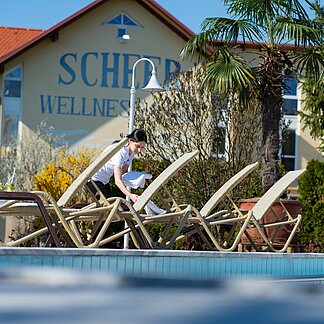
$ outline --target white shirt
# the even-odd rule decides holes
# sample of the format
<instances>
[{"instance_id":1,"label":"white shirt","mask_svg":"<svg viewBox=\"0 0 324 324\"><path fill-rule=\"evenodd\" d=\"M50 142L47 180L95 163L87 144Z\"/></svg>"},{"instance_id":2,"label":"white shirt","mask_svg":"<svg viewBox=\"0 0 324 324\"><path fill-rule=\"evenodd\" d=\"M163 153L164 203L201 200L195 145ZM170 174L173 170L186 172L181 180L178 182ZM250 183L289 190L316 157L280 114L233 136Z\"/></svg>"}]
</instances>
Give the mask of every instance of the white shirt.
<instances>
[{"instance_id":1,"label":"white shirt","mask_svg":"<svg viewBox=\"0 0 324 324\"><path fill-rule=\"evenodd\" d=\"M130 154L129 151L129 145L127 144L119 151L94 174L91 179L95 181L99 181L103 183L104 185L108 183L111 177L114 173L114 166L121 168L125 165L130 165L132 162L134 158L134 153Z\"/></svg>"}]
</instances>

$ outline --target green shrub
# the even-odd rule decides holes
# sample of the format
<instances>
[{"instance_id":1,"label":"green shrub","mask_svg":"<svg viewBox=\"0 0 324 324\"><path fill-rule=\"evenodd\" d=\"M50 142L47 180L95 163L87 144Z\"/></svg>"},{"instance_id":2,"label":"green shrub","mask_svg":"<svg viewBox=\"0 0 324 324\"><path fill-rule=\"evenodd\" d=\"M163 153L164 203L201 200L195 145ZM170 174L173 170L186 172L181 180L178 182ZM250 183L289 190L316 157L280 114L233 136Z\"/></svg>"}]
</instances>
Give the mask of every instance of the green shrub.
<instances>
[{"instance_id":1,"label":"green shrub","mask_svg":"<svg viewBox=\"0 0 324 324\"><path fill-rule=\"evenodd\" d=\"M307 251L318 252L324 252L324 163L316 160L311 160L307 166L307 170L299 182L299 194L301 195L300 199L302 204L302 214L303 216L301 226L301 232L300 236L303 244L304 244Z\"/></svg>"}]
</instances>

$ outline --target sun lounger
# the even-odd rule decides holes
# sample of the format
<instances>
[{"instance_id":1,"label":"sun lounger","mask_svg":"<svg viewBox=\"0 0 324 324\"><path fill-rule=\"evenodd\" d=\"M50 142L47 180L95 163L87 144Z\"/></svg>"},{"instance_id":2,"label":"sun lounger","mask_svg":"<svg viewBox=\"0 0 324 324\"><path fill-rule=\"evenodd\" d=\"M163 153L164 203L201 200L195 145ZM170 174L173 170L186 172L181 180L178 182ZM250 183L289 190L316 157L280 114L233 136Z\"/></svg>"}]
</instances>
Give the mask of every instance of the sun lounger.
<instances>
[{"instance_id":1,"label":"sun lounger","mask_svg":"<svg viewBox=\"0 0 324 324\"><path fill-rule=\"evenodd\" d=\"M84 186L94 173L98 171L120 148L126 144L127 140L126 138L104 150L100 156L87 167L85 171L80 174L72 183L57 202L48 194L43 192L30 192L34 195L37 195L50 204L45 205L47 213L53 217L57 217L57 224L61 224L64 228L74 239L73 244L77 246L80 245L81 238L74 223L74 219L77 218L76 214L85 210L94 210L93 214L103 213L102 211L94 209L98 207L98 203L93 203L81 209L71 208L67 205L71 200ZM9 216L37 216L42 214L38 204L26 203L17 202L22 199L11 199L0 206L0 216L6 217ZM47 228L43 228L19 239L8 242L5 246L18 246L47 232Z\"/></svg>"},{"instance_id":2,"label":"sun lounger","mask_svg":"<svg viewBox=\"0 0 324 324\"><path fill-rule=\"evenodd\" d=\"M82 187L92 175L108 159L108 155L104 158L101 156L84 171L73 183L57 202L48 194L43 192L33 192L49 203L49 209L51 213L56 215L60 223L68 235L74 246L79 247L98 247L116 239L129 232L133 239L135 245L139 248L170 248L184 225L186 220L191 215L191 205L187 206L183 210L152 216L147 216L142 213L146 205L150 200L166 183L170 179L182 168L190 162L198 153L198 151L185 154L163 171L146 189L133 206L129 202L122 198L115 198L103 199L103 204L96 201L80 209L72 208L65 206L71 199ZM165 224L166 229L161 238L155 242L149 234L145 225L153 223ZM128 225L126 229L108 237L104 237L107 230L113 221L126 221ZM93 233L88 233L88 237L85 238L80 231L79 225L81 221L86 222L94 222L94 228ZM34 238L47 232L47 228L44 228L26 237L16 241L8 243L8 246L16 246L30 239ZM168 237L168 231L172 225L176 225L178 228L165 243L164 238ZM18 212L17 206L13 205L12 212L15 207Z\"/></svg>"},{"instance_id":3,"label":"sun lounger","mask_svg":"<svg viewBox=\"0 0 324 324\"><path fill-rule=\"evenodd\" d=\"M117 203L116 213L120 220L125 220L128 224L129 228L112 236L99 241L98 246L100 246L109 242L126 233L130 233L133 239L135 245L139 248L149 248L153 249L162 248L171 248L186 222L187 218L191 215L192 208L191 204L177 211L167 212L155 216L145 215L145 206L149 203L153 196L159 192L171 178L175 176L177 172L185 166L198 155L198 150L190 153L186 153L164 170L144 191L140 196L135 204L132 205L124 199L120 198L110 198L109 202ZM161 224L165 225L164 231L160 238L155 242L146 229L146 224ZM170 236L170 230L173 224L178 228ZM104 220L104 225L109 225L110 219ZM123 204L123 208L118 208Z\"/></svg>"},{"instance_id":4,"label":"sun lounger","mask_svg":"<svg viewBox=\"0 0 324 324\"><path fill-rule=\"evenodd\" d=\"M56 229L53 225L53 221L47 211L40 197L34 193L26 192L0 191L0 198L3 202L0 206L0 212L6 209L10 206L14 204L18 201L29 201L21 204L22 207L27 207L31 206L34 208L35 204L36 205L40 213L43 218L52 239L53 243L57 248L61 246L57 233L57 229L62 230L60 226L56 223ZM36 203L30 203L30 201L33 201Z\"/></svg>"},{"instance_id":5,"label":"sun lounger","mask_svg":"<svg viewBox=\"0 0 324 324\"><path fill-rule=\"evenodd\" d=\"M232 177L215 192L214 194L199 211L193 207L193 213L188 222L192 225L186 227L182 234L178 239L190 236L195 233L198 233L205 243L210 249L216 249L220 250L225 243L226 246L226 240L220 243L220 237L215 238L215 236L210 232L210 228L208 226L209 222L216 221L214 220L222 221L230 219L234 219L234 227L238 226L241 219L245 219L245 216L240 215L239 207L235 203L230 196L234 188L238 186L243 180L255 170L256 170L259 164L256 161L255 163L248 165ZM234 234L235 228L232 228L232 231L227 239L230 240ZM202 224L207 231L207 237L202 230ZM208 237L212 237L213 239L209 241ZM216 212L214 211L218 208Z\"/></svg>"},{"instance_id":6,"label":"sun lounger","mask_svg":"<svg viewBox=\"0 0 324 324\"><path fill-rule=\"evenodd\" d=\"M297 216L291 215L280 198L279 197L287 190L290 185L296 181L299 177L305 173L306 169L300 169L302 170L291 171L286 174L265 193L256 204L251 211L248 212L248 218L250 221L248 225L256 228L266 244L271 252L286 252L297 231L303 216L299 213ZM262 222L267 212L271 210L271 206L277 201L279 201L287 218L270 223ZM287 228L287 226L292 227L292 228L286 230L289 234L283 246L279 249L275 248L274 243L276 236L282 228ZM271 228L275 228L276 230L274 235L271 239L266 235L265 230ZM259 250L257 245L249 234L245 232L247 236L256 250Z\"/></svg>"},{"instance_id":7,"label":"sun lounger","mask_svg":"<svg viewBox=\"0 0 324 324\"><path fill-rule=\"evenodd\" d=\"M261 223L265 215L271 208L271 207L291 184L299 178L306 170L304 168L303 170L291 171L286 174L264 194L250 211L244 213L238 209L235 210L236 217L227 217L229 214L220 217L217 215L211 215L211 217L203 217L200 213L196 211L196 216L199 220L199 223L207 234L207 236L218 250L223 251L234 251L237 247L244 232L249 239L256 250L259 250L257 244L254 242L252 237L248 234L247 229L252 228L256 228L267 246L267 250L275 252L285 252L292 240L301 222L301 215L293 216L285 209L286 215L286 219L277 221L270 223ZM285 227L286 226L292 226L290 233L284 245L281 249L276 249L273 244L274 238L270 239L266 236L264 230L269 227L276 228L278 233L280 228ZM236 233L235 238L231 235L230 240L220 243L216 236L212 233L211 228L219 227L220 226L233 226L231 232Z\"/></svg>"}]
</instances>

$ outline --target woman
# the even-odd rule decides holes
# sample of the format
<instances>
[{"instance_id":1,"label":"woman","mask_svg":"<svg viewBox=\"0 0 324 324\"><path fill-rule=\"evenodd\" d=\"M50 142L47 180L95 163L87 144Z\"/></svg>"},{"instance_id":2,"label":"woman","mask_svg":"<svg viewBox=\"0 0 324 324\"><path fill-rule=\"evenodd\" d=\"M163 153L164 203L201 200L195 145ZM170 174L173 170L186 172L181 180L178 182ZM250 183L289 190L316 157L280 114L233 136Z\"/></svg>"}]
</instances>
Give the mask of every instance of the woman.
<instances>
[{"instance_id":1,"label":"woman","mask_svg":"<svg viewBox=\"0 0 324 324\"><path fill-rule=\"evenodd\" d=\"M135 129L131 134L127 135L128 141L126 145L119 151L100 169L91 178L96 184L106 198L111 196L111 191L109 183L111 176L114 176L115 183L116 185L124 195L129 197L131 201L135 203L137 200L138 196L128 191L125 185L122 180L122 175L128 171L128 167L130 166L135 155L142 152L147 142L147 135L143 129ZM88 181L87 185L91 191L95 194L96 190L92 183Z\"/></svg>"}]
</instances>

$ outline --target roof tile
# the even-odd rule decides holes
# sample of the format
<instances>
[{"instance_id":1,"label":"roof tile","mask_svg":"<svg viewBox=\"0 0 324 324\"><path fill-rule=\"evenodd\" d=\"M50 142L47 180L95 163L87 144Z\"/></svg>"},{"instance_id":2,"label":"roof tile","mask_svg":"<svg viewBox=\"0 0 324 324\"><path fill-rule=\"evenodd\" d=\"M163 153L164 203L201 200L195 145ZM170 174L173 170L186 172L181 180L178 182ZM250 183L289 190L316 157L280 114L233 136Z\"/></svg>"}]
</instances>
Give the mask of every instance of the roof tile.
<instances>
[{"instance_id":1,"label":"roof tile","mask_svg":"<svg viewBox=\"0 0 324 324\"><path fill-rule=\"evenodd\" d=\"M5 27L0 26L0 58L14 50L19 47L28 42L37 36L44 32L44 30L38 29L23 28Z\"/></svg>"}]
</instances>

